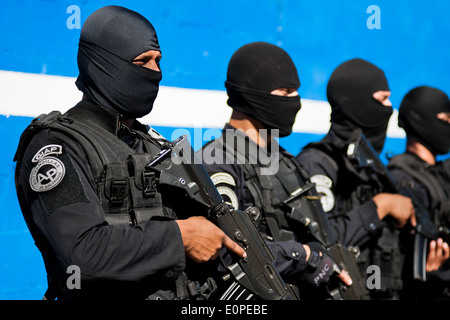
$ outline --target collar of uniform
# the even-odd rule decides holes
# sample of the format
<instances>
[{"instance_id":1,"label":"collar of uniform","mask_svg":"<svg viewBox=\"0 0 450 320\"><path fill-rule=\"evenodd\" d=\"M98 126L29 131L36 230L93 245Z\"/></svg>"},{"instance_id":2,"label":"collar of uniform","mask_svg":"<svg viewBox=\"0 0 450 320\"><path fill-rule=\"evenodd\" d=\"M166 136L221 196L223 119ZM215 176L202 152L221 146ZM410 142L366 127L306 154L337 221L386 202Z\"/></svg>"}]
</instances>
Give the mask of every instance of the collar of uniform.
<instances>
[{"instance_id":1,"label":"collar of uniform","mask_svg":"<svg viewBox=\"0 0 450 320\"><path fill-rule=\"evenodd\" d=\"M87 100L82 100L74 107L67 112L68 114L77 116L92 122L97 125L103 128L112 134L117 135L120 125L121 119L121 115L102 106L94 104Z\"/></svg>"},{"instance_id":2,"label":"collar of uniform","mask_svg":"<svg viewBox=\"0 0 450 320\"><path fill-rule=\"evenodd\" d=\"M420 163L423 167L427 169L431 167L433 167L433 165L431 165L424 160L415 153L408 150L406 150L404 154L406 155L404 156L408 156L412 158L417 162L415 163Z\"/></svg>"},{"instance_id":3,"label":"collar of uniform","mask_svg":"<svg viewBox=\"0 0 450 320\"><path fill-rule=\"evenodd\" d=\"M363 181L366 182L373 178L372 173L369 169L364 167L360 167L357 161L351 160L347 155L347 151L349 142L340 137L335 131L331 128L324 138L318 144L324 144L331 153L333 160L339 159L339 163L343 164L348 171L356 176ZM376 177L373 179L377 179Z\"/></svg>"},{"instance_id":4,"label":"collar of uniform","mask_svg":"<svg viewBox=\"0 0 450 320\"><path fill-rule=\"evenodd\" d=\"M334 146L340 149L344 149L346 150L348 146L348 143L343 137L339 136L333 128L330 128L329 132L327 133L323 139L323 141L330 143Z\"/></svg>"},{"instance_id":5,"label":"collar of uniform","mask_svg":"<svg viewBox=\"0 0 450 320\"><path fill-rule=\"evenodd\" d=\"M228 123L227 122L223 129L222 136L225 145L227 145L234 149L236 153L242 157L245 157L247 161L252 164L259 163L267 164L271 162L272 158L278 155L282 150L275 138L271 138L270 144L268 144L269 148L265 148L261 147L247 136L244 131L235 128ZM255 150L256 154L248 151ZM231 139L227 139L227 136L231 134L228 138L233 138Z\"/></svg>"}]
</instances>

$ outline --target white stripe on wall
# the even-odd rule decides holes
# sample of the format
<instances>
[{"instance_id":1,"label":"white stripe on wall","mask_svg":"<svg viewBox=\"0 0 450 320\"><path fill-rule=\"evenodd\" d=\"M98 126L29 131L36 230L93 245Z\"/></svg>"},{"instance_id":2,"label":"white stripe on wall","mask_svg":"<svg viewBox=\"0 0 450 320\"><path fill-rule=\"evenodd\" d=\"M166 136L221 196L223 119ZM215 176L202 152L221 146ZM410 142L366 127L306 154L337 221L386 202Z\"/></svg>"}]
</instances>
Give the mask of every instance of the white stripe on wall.
<instances>
[{"instance_id":1,"label":"white stripe on wall","mask_svg":"<svg viewBox=\"0 0 450 320\"><path fill-rule=\"evenodd\" d=\"M0 86L3 90L0 96L0 114L7 116L24 116L35 117L41 114L56 110L63 112L73 106L81 99L82 95L75 85L76 78L57 76L6 71L0 71ZM231 114L231 108L226 105L227 96L225 91L213 90L190 89L162 86L161 87L152 112L140 120L144 123L156 126L218 128L222 128L224 123L228 121ZM314 100L302 99L302 108L298 114L293 128L294 132L316 133L321 134L326 133L329 128L330 107L327 102ZM405 136L403 129L399 128L397 124L397 109L391 118L388 129L388 137L401 138Z\"/></svg>"}]
</instances>

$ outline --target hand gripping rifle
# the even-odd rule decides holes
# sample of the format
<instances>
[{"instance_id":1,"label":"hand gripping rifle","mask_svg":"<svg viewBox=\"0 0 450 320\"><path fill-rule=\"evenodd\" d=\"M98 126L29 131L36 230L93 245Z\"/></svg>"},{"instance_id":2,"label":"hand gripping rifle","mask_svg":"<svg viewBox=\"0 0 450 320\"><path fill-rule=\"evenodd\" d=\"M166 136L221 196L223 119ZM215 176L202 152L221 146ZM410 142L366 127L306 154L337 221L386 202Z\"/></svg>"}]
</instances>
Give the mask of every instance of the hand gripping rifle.
<instances>
[{"instance_id":1,"label":"hand gripping rifle","mask_svg":"<svg viewBox=\"0 0 450 320\"><path fill-rule=\"evenodd\" d=\"M231 299L241 300L236 297L236 292L244 288L259 299L266 300L296 300L297 298L290 286L287 286L274 266L274 257L256 227L252 218L258 214L257 208L249 208L244 211L234 210L231 206L224 202L203 165L197 159L185 134L171 143L165 143L162 150L146 165L146 169L155 173L157 183L157 187L168 188L184 197L180 205L186 209L186 201L196 204L200 212L204 212L207 218L214 223L232 239L244 248L247 254L245 259L240 258L225 266L229 273L227 277L233 279L233 283L220 299L226 300Z\"/></svg>"},{"instance_id":2,"label":"hand gripping rifle","mask_svg":"<svg viewBox=\"0 0 450 320\"><path fill-rule=\"evenodd\" d=\"M430 214L423 205L410 186L406 185L399 185L386 167L379 158L377 153L359 128L352 135L351 141L348 147L347 154L350 160L355 160L362 167L370 167L377 175L387 192L396 193L403 195L410 198L414 204L416 221L414 240L413 265L413 275L414 279L426 281L426 264L428 240L435 240L439 237L443 237L448 239L448 231L436 227L432 221Z\"/></svg>"},{"instance_id":3,"label":"hand gripping rifle","mask_svg":"<svg viewBox=\"0 0 450 320\"><path fill-rule=\"evenodd\" d=\"M314 183L307 183L306 185L293 192L287 199L282 202L282 205L289 213L290 218L298 222L306 228L308 236L319 242L327 250L327 254L334 260L337 265L335 273L340 273L343 269L348 273L352 280L352 285L348 286L343 283L336 277L332 277L325 288L328 299L337 300L364 300L368 299L368 292L356 261L356 257L355 253L338 242L329 224L328 218L319 201L320 197L316 191ZM305 202L300 204L293 202L301 197L307 199ZM316 201L310 201L308 199Z\"/></svg>"}]
</instances>

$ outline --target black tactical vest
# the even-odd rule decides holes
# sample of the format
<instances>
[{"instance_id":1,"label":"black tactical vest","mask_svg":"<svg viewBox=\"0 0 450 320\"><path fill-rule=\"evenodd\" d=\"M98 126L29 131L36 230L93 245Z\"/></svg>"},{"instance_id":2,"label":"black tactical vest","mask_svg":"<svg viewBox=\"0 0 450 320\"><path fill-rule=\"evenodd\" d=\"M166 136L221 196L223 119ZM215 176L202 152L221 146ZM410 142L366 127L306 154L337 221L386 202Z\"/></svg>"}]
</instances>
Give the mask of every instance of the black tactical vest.
<instances>
[{"instance_id":1,"label":"black tactical vest","mask_svg":"<svg viewBox=\"0 0 450 320\"><path fill-rule=\"evenodd\" d=\"M364 168L359 168L345 156L346 152L342 149L346 147L342 145L337 146L333 143L325 141L321 141L316 143L311 143L307 145L301 153L317 153L321 156L316 158L325 158L331 168L335 170L337 174L337 180L342 182L337 184L334 181L335 191L336 205L334 211L337 214L349 212L356 207L369 200L376 194L382 191L382 187L377 180L374 180L374 176Z\"/></svg>"},{"instance_id":2,"label":"black tactical vest","mask_svg":"<svg viewBox=\"0 0 450 320\"><path fill-rule=\"evenodd\" d=\"M101 203L105 214L105 218L108 223L116 225L136 225L154 216L163 216L176 218L176 216L163 208L160 193L156 192L154 174L145 170L145 164L149 163L153 155L157 154L160 150L158 143L147 135L141 133L147 153L138 154L125 143L99 125L83 117L83 112L75 107L63 115L56 111L36 119L25 132L21 139L31 138L39 130L49 128L63 133L79 143L83 148L87 155L95 183L94 188ZM19 145L26 145L24 140Z\"/></svg>"},{"instance_id":3,"label":"black tactical vest","mask_svg":"<svg viewBox=\"0 0 450 320\"><path fill-rule=\"evenodd\" d=\"M261 214L256 223L263 236L270 241L287 241L291 240L302 241L312 241L306 238L306 233L304 217L314 216L308 212L317 210L316 206L321 206L318 197L310 194L313 186L309 181L305 172L298 164L293 156L282 150L279 153L279 159L272 159L278 162L277 170L272 174L262 174L262 170L266 169L272 165L267 163L270 155L262 154L248 146L250 142L248 137L236 131L236 135L232 141L227 141L226 135L222 135L219 139L213 140L215 149L222 149L225 154L229 155L232 151L235 163L239 165L244 174L244 179L252 198L254 206L260 208ZM308 194L298 197L287 206L282 203L299 190L307 190ZM290 216L292 207L296 207L301 218L294 221ZM256 161L258 156L264 157L264 161ZM250 155L248 150L258 153L258 155ZM245 149L238 146L246 145Z\"/></svg>"},{"instance_id":4,"label":"black tactical vest","mask_svg":"<svg viewBox=\"0 0 450 320\"><path fill-rule=\"evenodd\" d=\"M450 226L450 176L445 170L445 162L438 162L435 166L431 166L413 154L409 153L405 153L393 157L388 164L388 168L397 168L402 170L408 174L411 178L416 180L426 188L430 201L430 205L429 209L434 223L437 227L443 225L447 227Z\"/></svg>"},{"instance_id":5,"label":"black tactical vest","mask_svg":"<svg viewBox=\"0 0 450 320\"><path fill-rule=\"evenodd\" d=\"M383 191L383 187L375 176L365 168L361 168L346 157L346 145L323 140L318 142L308 144L302 152L311 152L320 154L320 158L326 158L330 166L336 170L337 174L337 179L342 182L338 183L334 192L336 200L334 214L345 214L357 207L370 200L377 194ZM388 226L382 229L382 233L369 242L367 246L360 249L360 253L357 260L361 273L365 279L368 275L367 270L370 265L374 265L380 267L381 283L381 290L371 290L372 297L376 299L397 299L403 287L403 275L404 255L400 240L401 236L399 230Z\"/></svg>"},{"instance_id":6,"label":"black tactical vest","mask_svg":"<svg viewBox=\"0 0 450 320\"><path fill-rule=\"evenodd\" d=\"M161 149L161 144L158 140L163 138L154 138L147 134L138 131L134 131L141 136L146 153L138 153L113 134L101 126L101 121L91 121L93 114L89 112L89 118L85 114L86 110L76 106L63 115L57 111L35 118L21 136L18 149L14 159L20 167L25 149L34 135L41 130L50 129L64 134L80 144L86 153L94 179L93 187L102 205L106 221L111 225L133 226L147 221L154 216L160 219L177 219L175 213L167 206L163 205L162 195L157 191L154 172L146 170L145 166ZM173 273L168 281L174 281L175 292L168 291L158 292L148 298L152 299L204 299L214 290L215 284L213 280L209 278L207 283L202 286L198 283L189 280L183 271L175 282ZM40 251L46 245L39 245ZM177 200L168 198L168 202ZM44 261L46 255L43 251ZM18 167L16 173L20 172Z\"/></svg>"},{"instance_id":7,"label":"black tactical vest","mask_svg":"<svg viewBox=\"0 0 450 320\"><path fill-rule=\"evenodd\" d=\"M270 236L275 241L282 241L295 240L300 241L303 237L299 234L294 222L290 218L289 213L282 204L287 199L298 190L305 187L307 185L305 177L301 175L299 168L293 157L281 156L278 169L275 175L264 175L260 174L261 165L248 164L242 165L245 182L250 191L256 207L260 208L263 215L260 229L265 234ZM293 207L297 207L300 211L305 210L314 210L309 203L308 197L300 197L291 204Z\"/></svg>"}]
</instances>

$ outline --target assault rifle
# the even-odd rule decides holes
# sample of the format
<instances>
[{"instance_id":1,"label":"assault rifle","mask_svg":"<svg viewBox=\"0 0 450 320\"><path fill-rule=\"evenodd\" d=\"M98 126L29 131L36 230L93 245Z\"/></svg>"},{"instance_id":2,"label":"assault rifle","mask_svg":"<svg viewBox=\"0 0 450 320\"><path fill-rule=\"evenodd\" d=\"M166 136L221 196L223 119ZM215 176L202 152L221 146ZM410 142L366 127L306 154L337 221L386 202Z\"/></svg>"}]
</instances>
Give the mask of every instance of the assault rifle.
<instances>
[{"instance_id":1,"label":"assault rifle","mask_svg":"<svg viewBox=\"0 0 450 320\"><path fill-rule=\"evenodd\" d=\"M380 160L377 153L359 128L352 135L351 141L348 147L347 154L349 158L355 160L362 167L370 167L377 175L387 192L396 193L403 195L410 198L414 204L416 221L414 240L413 265L413 275L414 279L426 281L426 264L428 240L435 240L439 237L448 237L448 231L436 227L432 221L429 213L409 185L398 185L395 179L384 164Z\"/></svg>"},{"instance_id":2,"label":"assault rifle","mask_svg":"<svg viewBox=\"0 0 450 320\"><path fill-rule=\"evenodd\" d=\"M352 286L347 286L335 276L326 285L326 295L328 295L328 299L337 300L364 300L368 299L368 292L360 271L356 262L356 253L350 249L345 247L337 241L329 224L328 218L319 201L309 201L308 198L311 200L319 200L320 198L315 188L315 183L307 183L306 185L293 192L290 197L283 201L282 205L289 213L290 218L298 222L306 228L310 237L322 244L326 248L327 252L337 264L339 270L334 270L337 273L344 269L348 273L352 280ZM300 197L307 199L305 203L300 205L292 205L290 204ZM304 207L309 205L309 209Z\"/></svg>"},{"instance_id":3,"label":"assault rifle","mask_svg":"<svg viewBox=\"0 0 450 320\"><path fill-rule=\"evenodd\" d=\"M206 217L220 228L233 240L243 247L248 255L245 259L237 258L225 267L228 271L226 277L235 280L220 299L227 300L234 299L241 300L243 295L247 296L248 291L259 299L266 300L297 300L297 296L293 292L291 287L285 284L280 275L274 266L274 258L272 254L255 225L253 219L258 215L257 208L250 208L244 211L235 210L223 200L203 165L196 161L195 154L185 134L171 143L166 143L162 150L146 165L146 169L154 172L157 179L157 187L166 188L178 193L186 199L181 201L181 206L185 205L186 201L197 204L199 211L196 210L192 212L205 212ZM242 293L236 294L237 290ZM240 299L235 296L241 295ZM221 260L225 264L225 259Z\"/></svg>"}]
</instances>

